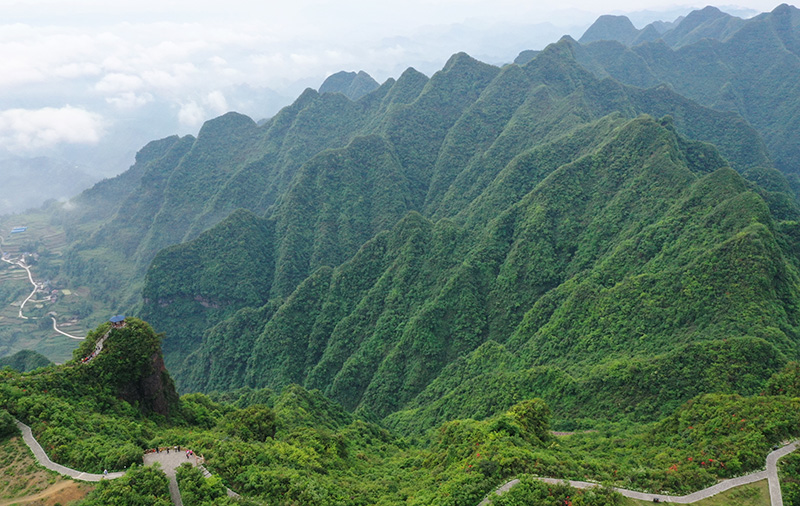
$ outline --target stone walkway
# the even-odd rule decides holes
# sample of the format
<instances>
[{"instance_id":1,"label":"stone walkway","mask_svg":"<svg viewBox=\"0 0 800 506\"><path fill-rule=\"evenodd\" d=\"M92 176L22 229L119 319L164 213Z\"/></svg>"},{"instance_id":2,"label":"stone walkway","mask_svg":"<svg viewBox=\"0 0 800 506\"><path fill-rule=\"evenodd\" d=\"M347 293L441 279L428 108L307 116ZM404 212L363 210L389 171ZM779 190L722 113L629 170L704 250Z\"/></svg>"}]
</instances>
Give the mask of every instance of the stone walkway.
<instances>
[{"instance_id":1,"label":"stone walkway","mask_svg":"<svg viewBox=\"0 0 800 506\"><path fill-rule=\"evenodd\" d=\"M642 492L619 488L613 488L623 496L639 500L650 501L657 499L661 502L667 503L690 504L713 496L729 489L763 480L768 479L770 491L771 506L783 506L777 470L777 461L782 457L798 448L799 442L793 442L768 454L766 461L766 470L722 481L710 487L682 496L672 496L668 495ZM561 484L565 483L574 488L585 489L601 486L592 482L565 480L550 478L535 478L541 481L552 484ZM514 479L504 484L484 499L478 506L491 506L493 495L501 495L509 490L519 483L519 479Z\"/></svg>"},{"instance_id":2,"label":"stone walkway","mask_svg":"<svg viewBox=\"0 0 800 506\"><path fill-rule=\"evenodd\" d=\"M769 487L770 493L771 506L783 506L782 497L777 468L777 460L797 449L800 442L796 441L769 454L766 460L766 471L768 474Z\"/></svg>"},{"instance_id":3,"label":"stone walkway","mask_svg":"<svg viewBox=\"0 0 800 506\"><path fill-rule=\"evenodd\" d=\"M39 464L46 468L67 476L80 480L85 481L97 482L103 479L112 479L124 476L123 472L108 473L108 475L87 473L68 468L59 464L52 462L36 439L33 436L30 427L18 421L15 421L22 434L24 442L31 450Z\"/></svg>"},{"instance_id":4,"label":"stone walkway","mask_svg":"<svg viewBox=\"0 0 800 506\"><path fill-rule=\"evenodd\" d=\"M197 456L192 456L187 458L185 451L177 451L171 450L168 454L166 450L159 453L146 453L143 457L144 465L147 466L159 463L162 469L169 479L169 488L172 501L175 506L183 506L181 497L176 477L176 469L182 464L187 462L194 466L198 466L198 460Z\"/></svg>"},{"instance_id":5,"label":"stone walkway","mask_svg":"<svg viewBox=\"0 0 800 506\"><path fill-rule=\"evenodd\" d=\"M171 448L169 454L165 450L158 453L152 452L143 455L143 462L146 467L157 462L169 479L169 488L172 501L175 506L183 506L176 478L176 468L187 461L194 466L199 466L206 478L213 476L201 463L203 459L193 455L187 458L185 449L176 452ZM87 473L68 468L62 465L52 462L36 439L34 438L30 427L20 421L14 420L21 432L25 443L30 449L39 464L60 474L84 481L97 482L103 479L114 479L123 476L124 472L107 473L107 475ZM228 497L239 498L239 494L227 489Z\"/></svg>"}]
</instances>

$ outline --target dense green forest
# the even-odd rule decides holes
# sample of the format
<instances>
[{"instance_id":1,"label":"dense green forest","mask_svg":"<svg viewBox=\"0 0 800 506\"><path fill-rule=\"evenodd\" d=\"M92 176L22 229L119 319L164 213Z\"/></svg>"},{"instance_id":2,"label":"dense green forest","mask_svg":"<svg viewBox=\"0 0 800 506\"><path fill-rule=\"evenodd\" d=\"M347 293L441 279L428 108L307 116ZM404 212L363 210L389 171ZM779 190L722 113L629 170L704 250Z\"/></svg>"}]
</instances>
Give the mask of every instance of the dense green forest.
<instances>
[{"instance_id":1,"label":"dense green forest","mask_svg":"<svg viewBox=\"0 0 800 506\"><path fill-rule=\"evenodd\" d=\"M6 357L0 357L0 368L9 367L21 372L25 372L50 365L52 363L46 357L34 351L28 350L23 350Z\"/></svg>"},{"instance_id":2,"label":"dense green forest","mask_svg":"<svg viewBox=\"0 0 800 506\"><path fill-rule=\"evenodd\" d=\"M800 43L800 9L785 4L746 21L711 7L691 13L678 26L652 40L632 39L623 30L606 28L601 30L607 37L603 40L593 38L581 39L583 46L569 40L576 60L600 77L609 76L620 82L646 88L667 82L678 93L716 110L736 112L748 121L763 137L776 168L796 176L800 167L800 140L796 126L799 111L797 102L787 98L796 96L800 90ZM623 36L614 37L615 32Z\"/></svg>"},{"instance_id":3,"label":"dense green forest","mask_svg":"<svg viewBox=\"0 0 800 506\"><path fill-rule=\"evenodd\" d=\"M794 7L782 6L746 21L707 7L676 22L637 29L624 17L602 17L579 42L568 37L498 68L459 52L430 78L412 69L379 85L366 74L337 73L262 124L233 111L206 123L196 136L168 137L142 147L129 171L93 186L64 206L54 203L36 213L37 227L50 235L12 247L37 254L33 275L81 294L67 308L87 321L103 321L105 312L132 314L121 329L105 323L91 331L62 366L28 350L0 360L0 438L16 433L13 416L29 424L53 460L89 472L130 469L125 478L100 484L83 504L168 504L167 478L156 468L140 466L146 448L180 445L203 454L213 479L186 465L176 474L187 505L233 504L226 486L258 504L471 505L514 476L522 482L494 504L626 504L609 487L588 491L541 484L535 476L588 480L626 488L685 493L761 468L769 448L800 435L800 234L798 110L789 98L799 91L800 15ZM4 263L2 297L9 304L25 291L23 273ZM797 457L782 462L787 501L797 495ZM24 327L40 333L51 331L48 309L41 306ZM7 335L10 317L2 317L0 337Z\"/></svg>"},{"instance_id":4,"label":"dense green forest","mask_svg":"<svg viewBox=\"0 0 800 506\"><path fill-rule=\"evenodd\" d=\"M546 487L526 476L534 475L595 481L626 488L684 493L713 484L718 479L758 470L772 446L788 438L800 436L800 399L781 394L751 396L704 394L683 403L673 413L648 424L600 424L596 430L558 436L551 434L551 408L540 398L529 398L482 420L452 419L417 437L406 437L350 412L316 392L291 384L279 391L244 389L215 395L189 394L171 401L168 415L157 413L140 400L126 399L126 384L148 378L159 361L150 353L160 339L145 322L129 318L125 329L111 330L104 350L88 363L78 351L73 362L24 374L4 369L0 392L0 438L15 434L11 414L29 424L49 455L60 463L90 472L129 469L123 478L103 481L81 504L170 504L166 478L158 467L142 467L142 454L149 448L178 445L202 455L212 478L185 463L176 473L185 504L424 505L474 505L497 486L519 475L523 483L495 504L540 504L539 500L559 501L571 496L574 505L622 505L622 496L610 490L578 491L565 486ZM794 362L768 380L770 390L787 393L798 382L798 365ZM112 355L122 349L135 366L124 365L125 372L136 371L115 383L107 379L122 372ZM787 459L782 469L787 478L787 497L792 493L795 459ZM173 391L167 377L161 384L161 393L168 398ZM239 501L227 497L225 486L245 496ZM109 329L102 325L93 335L105 335Z\"/></svg>"}]
</instances>

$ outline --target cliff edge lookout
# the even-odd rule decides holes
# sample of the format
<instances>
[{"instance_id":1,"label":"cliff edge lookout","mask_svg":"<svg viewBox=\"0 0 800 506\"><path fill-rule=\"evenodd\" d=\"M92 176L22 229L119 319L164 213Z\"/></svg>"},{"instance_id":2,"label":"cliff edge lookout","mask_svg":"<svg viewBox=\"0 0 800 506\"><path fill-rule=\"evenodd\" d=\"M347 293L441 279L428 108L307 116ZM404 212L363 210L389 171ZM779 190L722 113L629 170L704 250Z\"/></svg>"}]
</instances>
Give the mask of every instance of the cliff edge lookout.
<instances>
[{"instance_id":1,"label":"cliff edge lookout","mask_svg":"<svg viewBox=\"0 0 800 506\"><path fill-rule=\"evenodd\" d=\"M86 357L81 360L81 363L88 363L102 351L104 344L110 333L114 329L125 328L125 315L116 315L110 318L111 327L97 342L94 350Z\"/></svg>"}]
</instances>

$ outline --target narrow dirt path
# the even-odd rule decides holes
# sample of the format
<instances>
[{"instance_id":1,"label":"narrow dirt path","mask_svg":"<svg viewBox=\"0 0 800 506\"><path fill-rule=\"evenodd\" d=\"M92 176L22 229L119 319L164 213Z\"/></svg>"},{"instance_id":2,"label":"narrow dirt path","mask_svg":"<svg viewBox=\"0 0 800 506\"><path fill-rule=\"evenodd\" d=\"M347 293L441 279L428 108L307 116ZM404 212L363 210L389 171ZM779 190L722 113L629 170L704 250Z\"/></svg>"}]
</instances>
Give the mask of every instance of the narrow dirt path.
<instances>
[{"instance_id":1,"label":"narrow dirt path","mask_svg":"<svg viewBox=\"0 0 800 506\"><path fill-rule=\"evenodd\" d=\"M653 501L657 499L661 502L667 503L690 504L713 496L724 491L743 485L752 483L768 478L770 490L771 506L783 506L777 470L777 462L780 458L797 449L800 442L795 441L769 454L766 459L766 470L757 472L731 479L722 481L710 487L682 496L675 496L653 493L647 493L614 487L614 490L626 497L647 501ZM566 483L573 488L586 489L601 486L597 483L589 482L537 477L536 479L551 484L557 484ZM515 479L506 483L490 494L480 502L478 506L488 506L492 504L492 496L501 495L509 490L519 483L519 479Z\"/></svg>"},{"instance_id":2,"label":"narrow dirt path","mask_svg":"<svg viewBox=\"0 0 800 506\"><path fill-rule=\"evenodd\" d=\"M72 482L64 481L51 486L43 491L36 494L5 500L0 500L0 506L7 506L15 504L21 504L46 498L54 494L59 491L69 487L73 485Z\"/></svg>"}]
</instances>

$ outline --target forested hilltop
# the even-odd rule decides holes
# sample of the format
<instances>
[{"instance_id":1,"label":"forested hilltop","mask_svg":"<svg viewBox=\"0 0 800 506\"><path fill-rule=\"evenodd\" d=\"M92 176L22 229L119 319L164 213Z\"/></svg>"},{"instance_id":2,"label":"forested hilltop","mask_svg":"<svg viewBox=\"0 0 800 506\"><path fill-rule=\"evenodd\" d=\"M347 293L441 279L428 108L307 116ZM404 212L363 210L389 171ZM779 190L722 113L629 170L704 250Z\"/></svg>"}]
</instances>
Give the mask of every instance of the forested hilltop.
<instances>
[{"instance_id":1,"label":"forested hilltop","mask_svg":"<svg viewBox=\"0 0 800 506\"><path fill-rule=\"evenodd\" d=\"M797 398L800 368L796 362L769 378L764 395L745 397L734 395L701 395L676 408L673 413L648 426L601 424L598 430L558 436L550 432L550 407L540 398L528 398L483 420L453 419L438 425L423 438L405 437L347 410L316 392L292 384L279 391L244 388L212 396L189 394L177 399L167 373L160 367L160 337L143 321L127 317L122 328L105 324L94 330L68 363L23 374L6 369L0 371L0 469L3 473L4 498L21 503L27 499L14 494L18 481L27 477L14 471L13 460L24 458L13 417L26 422L50 458L81 473L112 472L76 504L83 506L131 505L166 506L170 503L169 480L157 465L144 466L158 447L162 454L178 446L176 480L186 506L255 505L259 504L324 506L343 505L475 506L496 487L519 475L523 481L495 503L591 506L637 506L609 487L579 490L565 484L553 485L537 481L533 476L588 480L634 489L681 494L709 486L718 480L759 470L770 447L800 434L800 402ZM785 469L785 500L796 498L794 460ZM737 492L736 499L765 500L759 488L748 487ZM132 385L154 386L153 375L160 377L159 388L148 388L149 395L131 397ZM240 493L241 498L228 497L226 486ZM197 460L181 455L187 448L198 456ZM197 463L214 476L205 478ZM163 410L152 399L164 398ZM102 341L102 351L91 354Z\"/></svg>"},{"instance_id":2,"label":"forested hilltop","mask_svg":"<svg viewBox=\"0 0 800 506\"><path fill-rule=\"evenodd\" d=\"M798 112L789 97L797 95L800 14L786 5L746 21L707 7L673 23L637 30L620 18L602 18L579 42L567 37L508 66L491 66L460 52L430 78L412 69L379 85L364 73L335 73L318 92L308 89L293 104L262 124L233 112L207 122L196 136L170 137L147 144L129 171L90 188L66 206L52 205L35 215L64 236L63 256L41 252L31 272L86 295L84 314L132 313L165 334L162 358L184 399L166 401L175 416L142 413L136 446L178 438L204 448L219 473L239 490L267 499L283 495L305 504L301 491L324 482L318 504L355 504L341 498L362 495L366 504L471 504L494 486L520 473L581 476L652 489L685 490L761 466L769 446L796 435L797 361L800 357L800 224ZM231 414L254 403L275 411L277 432L258 439L235 425L264 411ZM693 442L730 465L703 473L681 464L694 453ZM564 454L554 449L548 427L564 430L602 429L598 436L576 435ZM622 444L630 454L647 450L648 470L638 476L634 457L609 457ZM51 322L43 306L25 326L46 333ZM4 408L35 423L39 415L13 400ZM766 426L742 427L720 422L722 414L755 420ZM492 447L490 463L472 462L475 444ZM44 364L22 354L9 363L23 370ZM265 471L257 455L265 452L281 471ZM589 457L593 445L605 452L599 461L571 462ZM352 477L369 469L381 469L365 484ZM29 376L7 371L6 381L18 382ZM401 488L387 484L404 468ZM45 240L24 247L45 249ZM615 498L584 504L614 504ZM4 288L0 298L17 300ZM117 414L134 416L121 404Z\"/></svg>"}]
</instances>

